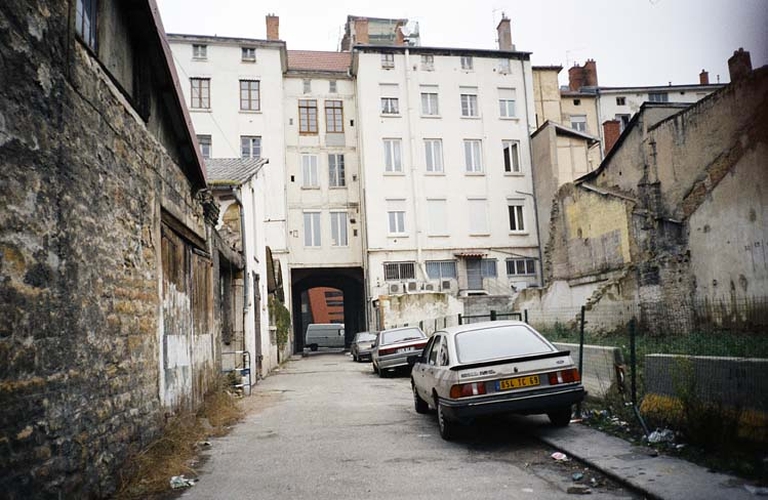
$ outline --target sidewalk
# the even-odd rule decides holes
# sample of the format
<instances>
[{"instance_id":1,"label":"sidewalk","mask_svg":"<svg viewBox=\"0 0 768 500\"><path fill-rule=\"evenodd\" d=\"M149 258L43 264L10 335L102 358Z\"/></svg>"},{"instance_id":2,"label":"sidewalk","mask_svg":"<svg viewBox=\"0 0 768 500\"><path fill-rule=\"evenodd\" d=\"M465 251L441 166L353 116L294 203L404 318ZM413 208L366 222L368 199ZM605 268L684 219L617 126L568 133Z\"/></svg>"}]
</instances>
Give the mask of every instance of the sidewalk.
<instances>
[{"instance_id":1,"label":"sidewalk","mask_svg":"<svg viewBox=\"0 0 768 500\"><path fill-rule=\"evenodd\" d=\"M705 468L681 459L661 455L653 456L650 448L636 446L626 441L580 424L573 423L566 428L556 428L549 426L539 426L536 430L538 437L551 446L561 451L570 457L578 459L599 470L613 479L629 486L653 499L670 500L688 499L703 500L737 500L746 499L755 500L764 497L753 494L745 488L746 480L719 473L710 472Z\"/></svg>"}]
</instances>

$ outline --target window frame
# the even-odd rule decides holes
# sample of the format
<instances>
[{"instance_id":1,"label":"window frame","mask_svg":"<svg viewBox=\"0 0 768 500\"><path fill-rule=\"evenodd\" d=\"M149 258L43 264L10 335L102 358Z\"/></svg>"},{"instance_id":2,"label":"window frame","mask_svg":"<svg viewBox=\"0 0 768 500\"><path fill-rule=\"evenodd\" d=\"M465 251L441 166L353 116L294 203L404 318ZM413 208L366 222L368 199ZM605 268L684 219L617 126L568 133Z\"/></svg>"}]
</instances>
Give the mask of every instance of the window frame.
<instances>
[{"instance_id":1,"label":"window frame","mask_svg":"<svg viewBox=\"0 0 768 500\"><path fill-rule=\"evenodd\" d=\"M196 136L197 140L200 147L200 152L201 156L205 159L210 159L211 155L212 147L212 136L209 134L200 134Z\"/></svg>"},{"instance_id":2,"label":"window frame","mask_svg":"<svg viewBox=\"0 0 768 500\"><path fill-rule=\"evenodd\" d=\"M261 158L262 149L261 136L240 136L240 144L241 158L254 158L256 159ZM254 156L254 142L258 142L257 143L258 154ZM248 156L243 155L246 149L245 146L246 145L245 141L249 141L247 143Z\"/></svg>"},{"instance_id":3,"label":"window frame","mask_svg":"<svg viewBox=\"0 0 768 500\"><path fill-rule=\"evenodd\" d=\"M211 83L211 78L190 77L190 86L191 90L190 97L190 110L211 110L211 97L210 93ZM199 88L195 89L195 83L199 83ZM203 90L205 91L205 95L203 95Z\"/></svg>"},{"instance_id":4,"label":"window frame","mask_svg":"<svg viewBox=\"0 0 768 500\"><path fill-rule=\"evenodd\" d=\"M387 211L387 219L388 235L393 236L401 236L406 234L405 219L405 210L395 209Z\"/></svg>"},{"instance_id":5,"label":"window frame","mask_svg":"<svg viewBox=\"0 0 768 500\"><path fill-rule=\"evenodd\" d=\"M484 171L483 163L482 140L478 139L463 139L464 151L465 173L468 174L482 174ZM467 148L469 146L473 146L469 152ZM470 165L467 160L472 160ZM473 147L477 144L477 148ZM471 152L470 156L467 155Z\"/></svg>"},{"instance_id":6,"label":"window frame","mask_svg":"<svg viewBox=\"0 0 768 500\"><path fill-rule=\"evenodd\" d=\"M77 0L75 10L75 30L77 35L84 44L95 52L98 48L98 44L99 0Z\"/></svg>"},{"instance_id":7,"label":"window frame","mask_svg":"<svg viewBox=\"0 0 768 500\"><path fill-rule=\"evenodd\" d=\"M403 174L402 149L402 139L398 138L383 138L385 168L385 173L394 174Z\"/></svg>"},{"instance_id":8,"label":"window frame","mask_svg":"<svg viewBox=\"0 0 768 500\"><path fill-rule=\"evenodd\" d=\"M349 247L349 215L347 211L337 210L333 210L328 214L330 215L331 235L331 247Z\"/></svg>"},{"instance_id":9,"label":"window frame","mask_svg":"<svg viewBox=\"0 0 768 500\"><path fill-rule=\"evenodd\" d=\"M321 211L303 211L304 247L307 248L318 248L322 246L321 215Z\"/></svg>"},{"instance_id":10,"label":"window frame","mask_svg":"<svg viewBox=\"0 0 768 500\"><path fill-rule=\"evenodd\" d=\"M380 100L381 104L380 113L386 116L400 116L399 101L399 97L381 97Z\"/></svg>"},{"instance_id":11,"label":"window frame","mask_svg":"<svg viewBox=\"0 0 768 500\"><path fill-rule=\"evenodd\" d=\"M458 279L458 266L456 260L437 260L429 261L429 260L425 262L425 268L427 273L427 277L431 280L435 280ZM437 275L430 272L437 268Z\"/></svg>"},{"instance_id":12,"label":"window frame","mask_svg":"<svg viewBox=\"0 0 768 500\"><path fill-rule=\"evenodd\" d=\"M504 172L507 174L521 174L522 172L520 157L520 142L516 140L506 140L502 140L502 152L504 164ZM513 152L513 154L507 154L508 150ZM509 148L508 149L508 145L513 147Z\"/></svg>"},{"instance_id":13,"label":"window frame","mask_svg":"<svg viewBox=\"0 0 768 500\"><path fill-rule=\"evenodd\" d=\"M343 153L328 153L328 160L329 182L329 188L339 188L346 187L345 157Z\"/></svg>"},{"instance_id":14,"label":"window frame","mask_svg":"<svg viewBox=\"0 0 768 500\"><path fill-rule=\"evenodd\" d=\"M416 266L414 261L399 261L395 262L383 262L383 273L384 281L387 282L407 280L415 280L416 275L415 270Z\"/></svg>"},{"instance_id":15,"label":"window frame","mask_svg":"<svg viewBox=\"0 0 768 500\"><path fill-rule=\"evenodd\" d=\"M420 66L423 71L434 71L434 54L422 54L420 60Z\"/></svg>"},{"instance_id":16,"label":"window frame","mask_svg":"<svg viewBox=\"0 0 768 500\"><path fill-rule=\"evenodd\" d=\"M241 62L245 62L252 63L256 62L256 47L242 46L241 49ZM252 52L252 56L250 55Z\"/></svg>"},{"instance_id":17,"label":"window frame","mask_svg":"<svg viewBox=\"0 0 768 500\"><path fill-rule=\"evenodd\" d=\"M208 44L192 44L192 60L207 60L207 52Z\"/></svg>"},{"instance_id":18,"label":"window frame","mask_svg":"<svg viewBox=\"0 0 768 500\"><path fill-rule=\"evenodd\" d=\"M509 277L532 276L536 276L536 259L532 258L511 258L505 260L506 274ZM518 272L521 263L524 271L522 272ZM529 272L529 264L531 269ZM510 272L511 269L514 272Z\"/></svg>"},{"instance_id":19,"label":"window frame","mask_svg":"<svg viewBox=\"0 0 768 500\"><path fill-rule=\"evenodd\" d=\"M260 80L250 80L245 79L239 80L240 94L240 111L261 112L260 101ZM244 92L248 93L247 94L244 100ZM255 84L255 89L253 88L253 84ZM245 102L246 107L243 106Z\"/></svg>"},{"instance_id":20,"label":"window frame","mask_svg":"<svg viewBox=\"0 0 768 500\"><path fill-rule=\"evenodd\" d=\"M467 71L472 71L474 70L473 63L473 57L471 56L460 56L460 61L461 69Z\"/></svg>"},{"instance_id":21,"label":"window frame","mask_svg":"<svg viewBox=\"0 0 768 500\"><path fill-rule=\"evenodd\" d=\"M525 217L525 205L523 201L519 200L508 200L508 216L509 232L518 234L526 232Z\"/></svg>"},{"instance_id":22,"label":"window frame","mask_svg":"<svg viewBox=\"0 0 768 500\"><path fill-rule=\"evenodd\" d=\"M583 133L587 133L587 115L583 114L570 114L570 120L571 128L578 131ZM578 120L574 121L574 118L578 118ZM578 127L574 125L580 125ZM583 128L580 126L583 125Z\"/></svg>"},{"instance_id":23,"label":"window frame","mask_svg":"<svg viewBox=\"0 0 768 500\"><path fill-rule=\"evenodd\" d=\"M394 69L395 65L394 58L394 53L381 53L381 69Z\"/></svg>"},{"instance_id":24,"label":"window frame","mask_svg":"<svg viewBox=\"0 0 768 500\"><path fill-rule=\"evenodd\" d=\"M299 121L299 131L300 135L318 135L317 99L298 99Z\"/></svg>"},{"instance_id":25,"label":"window frame","mask_svg":"<svg viewBox=\"0 0 768 500\"><path fill-rule=\"evenodd\" d=\"M435 117L439 117L439 98L437 92L427 92L423 91L420 93L421 101L421 112L422 116ZM426 109L424 108L426 103Z\"/></svg>"},{"instance_id":26,"label":"window frame","mask_svg":"<svg viewBox=\"0 0 768 500\"><path fill-rule=\"evenodd\" d=\"M426 172L433 174L444 174L444 159L442 143L442 139L436 138L427 138L423 139L425 154L425 162ZM437 156L434 152L438 152Z\"/></svg>"},{"instance_id":27,"label":"window frame","mask_svg":"<svg viewBox=\"0 0 768 500\"><path fill-rule=\"evenodd\" d=\"M478 96L477 92L473 93L462 92L460 95L461 118L480 118Z\"/></svg>"},{"instance_id":28,"label":"window frame","mask_svg":"<svg viewBox=\"0 0 768 500\"><path fill-rule=\"evenodd\" d=\"M300 156L302 177L301 178L302 182L301 187L303 189L316 189L320 187L319 178L319 159L317 154L303 153Z\"/></svg>"},{"instance_id":29,"label":"window frame","mask_svg":"<svg viewBox=\"0 0 768 500\"><path fill-rule=\"evenodd\" d=\"M332 99L334 100L325 100L324 104L326 123L326 133L344 133L344 125L343 102L342 100Z\"/></svg>"}]
</instances>

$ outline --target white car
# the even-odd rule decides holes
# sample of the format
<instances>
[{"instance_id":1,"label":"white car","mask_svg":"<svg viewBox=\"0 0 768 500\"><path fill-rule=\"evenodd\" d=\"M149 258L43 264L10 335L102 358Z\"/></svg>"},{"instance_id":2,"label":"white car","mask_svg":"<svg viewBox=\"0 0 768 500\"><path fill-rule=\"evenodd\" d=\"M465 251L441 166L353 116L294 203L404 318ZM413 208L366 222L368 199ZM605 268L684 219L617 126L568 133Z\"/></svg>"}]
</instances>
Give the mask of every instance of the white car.
<instances>
[{"instance_id":1,"label":"white car","mask_svg":"<svg viewBox=\"0 0 768 500\"><path fill-rule=\"evenodd\" d=\"M518 321L494 321L446 328L433 334L422 354L408 358L413 364L411 379L415 411L426 414L431 408L437 411L439 429L442 439L450 440L455 434L457 424L470 422L475 417L507 413L528 414L546 414L555 426L567 426L571 420L572 405L584 399L585 393L578 370L568 351L560 351L529 325Z\"/></svg>"},{"instance_id":2,"label":"white car","mask_svg":"<svg viewBox=\"0 0 768 500\"><path fill-rule=\"evenodd\" d=\"M372 348L371 357L374 372L383 377L387 370L408 366L408 357L422 352L427 342L427 335L417 326L404 327L384 330L379 332Z\"/></svg>"}]
</instances>

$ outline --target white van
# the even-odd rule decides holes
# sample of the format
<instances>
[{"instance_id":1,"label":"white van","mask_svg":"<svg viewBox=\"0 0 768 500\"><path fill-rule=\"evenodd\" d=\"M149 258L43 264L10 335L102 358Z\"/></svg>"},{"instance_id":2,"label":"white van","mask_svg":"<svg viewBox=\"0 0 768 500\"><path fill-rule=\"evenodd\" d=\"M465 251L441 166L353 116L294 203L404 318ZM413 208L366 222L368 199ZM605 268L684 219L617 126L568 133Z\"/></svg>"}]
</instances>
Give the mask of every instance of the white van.
<instances>
[{"instance_id":1,"label":"white van","mask_svg":"<svg viewBox=\"0 0 768 500\"><path fill-rule=\"evenodd\" d=\"M314 323L308 325L305 336L305 347L309 347L313 351L317 351L318 347L341 348L345 348L345 334L344 325L335 323L329 324Z\"/></svg>"}]
</instances>

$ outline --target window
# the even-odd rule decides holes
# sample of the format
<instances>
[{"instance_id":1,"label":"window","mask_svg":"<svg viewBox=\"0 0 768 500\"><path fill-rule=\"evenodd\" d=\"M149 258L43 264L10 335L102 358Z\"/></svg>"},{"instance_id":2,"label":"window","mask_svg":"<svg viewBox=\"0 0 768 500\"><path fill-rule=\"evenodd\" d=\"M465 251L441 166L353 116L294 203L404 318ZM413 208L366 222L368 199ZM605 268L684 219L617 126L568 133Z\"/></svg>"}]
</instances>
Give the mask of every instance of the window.
<instances>
[{"instance_id":1,"label":"window","mask_svg":"<svg viewBox=\"0 0 768 500\"><path fill-rule=\"evenodd\" d=\"M241 60L245 62L256 62L256 49L253 47L241 47Z\"/></svg>"},{"instance_id":2,"label":"window","mask_svg":"<svg viewBox=\"0 0 768 500\"><path fill-rule=\"evenodd\" d=\"M662 102L660 103L668 102L668 94L665 92L653 92L648 94L648 100L651 102Z\"/></svg>"},{"instance_id":3,"label":"window","mask_svg":"<svg viewBox=\"0 0 768 500\"><path fill-rule=\"evenodd\" d=\"M443 236L448 234L447 217L446 207L447 203L445 199L427 199L428 223L428 234L435 236Z\"/></svg>"},{"instance_id":4,"label":"window","mask_svg":"<svg viewBox=\"0 0 768 500\"><path fill-rule=\"evenodd\" d=\"M318 157L314 155L305 154L301 155L302 173L302 187L309 188L314 188L319 187L318 176Z\"/></svg>"},{"instance_id":5,"label":"window","mask_svg":"<svg viewBox=\"0 0 768 500\"><path fill-rule=\"evenodd\" d=\"M320 212L304 212L304 246L309 247L317 247L321 246Z\"/></svg>"},{"instance_id":6,"label":"window","mask_svg":"<svg viewBox=\"0 0 768 500\"><path fill-rule=\"evenodd\" d=\"M193 44L192 48L193 50L193 59L199 59L203 60L207 59L207 45L197 44Z\"/></svg>"},{"instance_id":7,"label":"window","mask_svg":"<svg viewBox=\"0 0 768 500\"><path fill-rule=\"evenodd\" d=\"M499 62L499 72L502 74L508 74L511 72L511 68L510 61L509 59L500 59Z\"/></svg>"},{"instance_id":8,"label":"window","mask_svg":"<svg viewBox=\"0 0 768 500\"><path fill-rule=\"evenodd\" d=\"M328 154L329 176L329 187L345 187L345 175L344 154Z\"/></svg>"},{"instance_id":9,"label":"window","mask_svg":"<svg viewBox=\"0 0 768 500\"><path fill-rule=\"evenodd\" d=\"M392 263L384 263L384 279L387 281L409 280L415 279L415 264L412 262L396 262Z\"/></svg>"},{"instance_id":10,"label":"window","mask_svg":"<svg viewBox=\"0 0 768 500\"><path fill-rule=\"evenodd\" d=\"M522 258L520 259L510 259L506 260L506 272L508 276L528 276L536 274L535 267L535 259L528 259Z\"/></svg>"},{"instance_id":11,"label":"window","mask_svg":"<svg viewBox=\"0 0 768 500\"><path fill-rule=\"evenodd\" d=\"M200 147L201 156L205 159L210 159L211 155L212 140L210 135L197 135L197 139Z\"/></svg>"},{"instance_id":12,"label":"window","mask_svg":"<svg viewBox=\"0 0 768 500\"><path fill-rule=\"evenodd\" d=\"M345 247L348 246L348 239L347 222L348 216L347 212L330 212L331 222L331 246Z\"/></svg>"},{"instance_id":13,"label":"window","mask_svg":"<svg viewBox=\"0 0 768 500\"><path fill-rule=\"evenodd\" d=\"M492 278L497 277L497 263L496 259L481 259L480 265L481 271L481 276L484 278Z\"/></svg>"},{"instance_id":14,"label":"window","mask_svg":"<svg viewBox=\"0 0 768 500\"><path fill-rule=\"evenodd\" d=\"M478 173L483 171L482 161L481 142L480 140L464 140L465 166L466 172L474 173Z\"/></svg>"},{"instance_id":15,"label":"window","mask_svg":"<svg viewBox=\"0 0 768 500\"><path fill-rule=\"evenodd\" d=\"M421 98L422 115L429 116L439 116L438 95L435 88L426 87L422 87Z\"/></svg>"},{"instance_id":16,"label":"window","mask_svg":"<svg viewBox=\"0 0 768 500\"><path fill-rule=\"evenodd\" d=\"M479 112L477 98L476 89L468 88L461 88L461 115L464 117L475 117L479 116Z\"/></svg>"},{"instance_id":17,"label":"window","mask_svg":"<svg viewBox=\"0 0 768 500\"><path fill-rule=\"evenodd\" d=\"M448 261L426 261L426 269L429 279L457 279L457 270L456 261L450 260Z\"/></svg>"},{"instance_id":18,"label":"window","mask_svg":"<svg viewBox=\"0 0 768 500\"><path fill-rule=\"evenodd\" d=\"M381 113L384 114L395 114L395 115L399 114L399 102L398 98L382 97L381 100Z\"/></svg>"},{"instance_id":19,"label":"window","mask_svg":"<svg viewBox=\"0 0 768 500\"><path fill-rule=\"evenodd\" d=\"M394 210L396 211L388 211L388 229L390 234L405 234L405 211Z\"/></svg>"},{"instance_id":20,"label":"window","mask_svg":"<svg viewBox=\"0 0 768 500\"><path fill-rule=\"evenodd\" d=\"M434 69L434 56L432 55L421 55L421 69L425 71L433 71Z\"/></svg>"},{"instance_id":21,"label":"window","mask_svg":"<svg viewBox=\"0 0 768 500\"><path fill-rule=\"evenodd\" d=\"M311 80L309 79L303 79L302 84L303 82L303 94L307 94L311 93Z\"/></svg>"},{"instance_id":22,"label":"window","mask_svg":"<svg viewBox=\"0 0 768 500\"><path fill-rule=\"evenodd\" d=\"M299 99L299 124L300 134L304 134L306 135L318 133L317 114L317 100Z\"/></svg>"},{"instance_id":23,"label":"window","mask_svg":"<svg viewBox=\"0 0 768 500\"><path fill-rule=\"evenodd\" d=\"M97 9L98 5L97 0L77 0L76 7L76 29L77 33L86 44L92 49L96 50L96 31Z\"/></svg>"},{"instance_id":24,"label":"window","mask_svg":"<svg viewBox=\"0 0 768 500\"><path fill-rule=\"evenodd\" d=\"M574 106L580 106L581 104L581 99L574 99L573 102Z\"/></svg>"},{"instance_id":25,"label":"window","mask_svg":"<svg viewBox=\"0 0 768 500\"><path fill-rule=\"evenodd\" d=\"M426 168L427 172L443 172L443 164L442 141L439 139L426 139L424 140L426 160Z\"/></svg>"},{"instance_id":26,"label":"window","mask_svg":"<svg viewBox=\"0 0 768 500\"><path fill-rule=\"evenodd\" d=\"M210 109L210 79L204 78L190 78L191 88L191 102L190 107L193 109Z\"/></svg>"},{"instance_id":27,"label":"window","mask_svg":"<svg viewBox=\"0 0 768 500\"><path fill-rule=\"evenodd\" d=\"M325 103L326 125L326 133L343 133L343 102L340 100L327 100Z\"/></svg>"},{"instance_id":28,"label":"window","mask_svg":"<svg viewBox=\"0 0 768 500\"><path fill-rule=\"evenodd\" d=\"M330 80L329 83L329 93L336 93L338 92L337 87L337 81L335 80Z\"/></svg>"},{"instance_id":29,"label":"window","mask_svg":"<svg viewBox=\"0 0 768 500\"><path fill-rule=\"evenodd\" d=\"M240 80L240 110L249 111L260 111L260 81L256 80Z\"/></svg>"},{"instance_id":30,"label":"window","mask_svg":"<svg viewBox=\"0 0 768 500\"><path fill-rule=\"evenodd\" d=\"M261 158L261 136L241 136L241 158Z\"/></svg>"},{"instance_id":31,"label":"window","mask_svg":"<svg viewBox=\"0 0 768 500\"><path fill-rule=\"evenodd\" d=\"M390 69L394 68L394 54L381 54L381 67L384 69Z\"/></svg>"},{"instance_id":32,"label":"window","mask_svg":"<svg viewBox=\"0 0 768 500\"><path fill-rule=\"evenodd\" d=\"M511 202L508 206L509 215L510 231L521 232L525 230L524 221L523 211L523 207L522 203Z\"/></svg>"},{"instance_id":33,"label":"window","mask_svg":"<svg viewBox=\"0 0 768 500\"><path fill-rule=\"evenodd\" d=\"M499 96L499 109L501 118L512 118L516 117L515 103L516 99L516 93L515 89L509 88L498 88Z\"/></svg>"},{"instance_id":34,"label":"window","mask_svg":"<svg viewBox=\"0 0 768 500\"><path fill-rule=\"evenodd\" d=\"M462 56L461 59L461 68L464 70L472 70L473 68L473 60L472 56Z\"/></svg>"},{"instance_id":35,"label":"window","mask_svg":"<svg viewBox=\"0 0 768 500\"><path fill-rule=\"evenodd\" d=\"M577 130L581 132L586 132L587 128L586 115L571 115L571 128Z\"/></svg>"},{"instance_id":36,"label":"window","mask_svg":"<svg viewBox=\"0 0 768 500\"><path fill-rule=\"evenodd\" d=\"M383 143L385 151L385 172L402 172L401 147L401 139L384 139Z\"/></svg>"},{"instance_id":37,"label":"window","mask_svg":"<svg viewBox=\"0 0 768 500\"><path fill-rule=\"evenodd\" d=\"M506 140L502 142L504 165L504 171L507 173L520 173L519 144L517 141L512 141Z\"/></svg>"},{"instance_id":38,"label":"window","mask_svg":"<svg viewBox=\"0 0 768 500\"><path fill-rule=\"evenodd\" d=\"M621 106L626 105L626 98L623 96L617 96L616 99L616 104Z\"/></svg>"},{"instance_id":39,"label":"window","mask_svg":"<svg viewBox=\"0 0 768 500\"><path fill-rule=\"evenodd\" d=\"M488 224L487 201L486 199L469 199L469 234L488 234Z\"/></svg>"},{"instance_id":40,"label":"window","mask_svg":"<svg viewBox=\"0 0 768 500\"><path fill-rule=\"evenodd\" d=\"M615 114L615 119L620 122L620 131L622 131L622 133L629 123L631 116L630 114Z\"/></svg>"}]
</instances>

